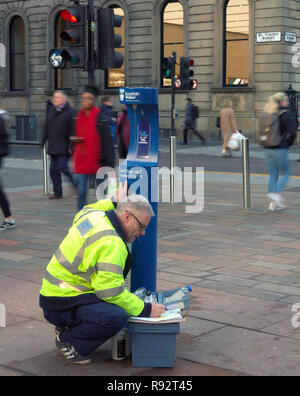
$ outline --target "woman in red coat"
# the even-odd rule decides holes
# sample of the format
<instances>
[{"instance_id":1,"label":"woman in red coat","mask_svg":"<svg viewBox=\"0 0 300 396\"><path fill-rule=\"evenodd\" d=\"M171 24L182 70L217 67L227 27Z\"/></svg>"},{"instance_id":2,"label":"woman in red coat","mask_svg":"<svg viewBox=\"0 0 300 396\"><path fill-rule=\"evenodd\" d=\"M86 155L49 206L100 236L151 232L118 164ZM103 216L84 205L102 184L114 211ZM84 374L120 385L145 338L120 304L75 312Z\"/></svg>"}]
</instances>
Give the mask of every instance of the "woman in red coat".
<instances>
[{"instance_id":1,"label":"woman in red coat","mask_svg":"<svg viewBox=\"0 0 300 396\"><path fill-rule=\"evenodd\" d=\"M96 105L96 100L98 92L97 87L91 86L87 86L81 96L81 109L78 114L75 126L75 136L73 140L76 143L74 153L74 170L78 177L77 181L78 195L78 209L81 210L86 204L89 175L95 177L100 167L114 167L114 150L112 138L107 120L101 119L101 112Z\"/></svg>"}]
</instances>

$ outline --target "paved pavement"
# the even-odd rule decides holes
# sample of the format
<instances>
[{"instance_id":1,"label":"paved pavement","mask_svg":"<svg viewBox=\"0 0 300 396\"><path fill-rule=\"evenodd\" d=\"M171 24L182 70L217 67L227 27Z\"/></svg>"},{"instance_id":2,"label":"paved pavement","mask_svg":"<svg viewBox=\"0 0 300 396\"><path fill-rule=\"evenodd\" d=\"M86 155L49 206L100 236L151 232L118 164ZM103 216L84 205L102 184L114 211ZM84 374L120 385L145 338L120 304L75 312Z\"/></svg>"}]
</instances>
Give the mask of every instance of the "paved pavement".
<instances>
[{"instance_id":1,"label":"paved pavement","mask_svg":"<svg viewBox=\"0 0 300 396\"><path fill-rule=\"evenodd\" d=\"M48 261L70 226L75 210L75 200L67 185L65 199L58 201L49 201L43 194L42 186L35 184L25 187L9 188L9 195L17 222L17 229L0 234L0 303L6 307L6 328L0 328L0 376L44 375L69 376L82 375L115 376L236 376L247 375L280 376L287 375L296 376L300 374L299 329L292 326L293 304L300 303L300 239L300 209L299 205L300 177L292 178L286 193L289 208L283 212L271 213L267 212L267 176L254 174L251 178L251 210L242 209L242 179L240 175L220 172L205 172L204 207L200 213L187 213L188 203L159 203L159 223L157 289L164 290L189 284L193 287L191 306L186 322L181 325L181 331L177 338L175 368L133 368L131 358L124 361L111 361L111 346L109 341L95 352L92 365L81 367L68 364L55 348L53 328L43 318L38 302L41 280ZM41 166L22 159L22 167L39 171ZM8 159L8 171L13 178L14 170L20 173L20 166L14 168L15 160ZM188 147L180 148L188 161L191 154ZM94 201L94 191L90 190L90 201ZM163 142L161 146L162 153L167 144ZM217 156L217 148L212 148ZM297 325L297 316L293 323Z\"/></svg>"}]
</instances>

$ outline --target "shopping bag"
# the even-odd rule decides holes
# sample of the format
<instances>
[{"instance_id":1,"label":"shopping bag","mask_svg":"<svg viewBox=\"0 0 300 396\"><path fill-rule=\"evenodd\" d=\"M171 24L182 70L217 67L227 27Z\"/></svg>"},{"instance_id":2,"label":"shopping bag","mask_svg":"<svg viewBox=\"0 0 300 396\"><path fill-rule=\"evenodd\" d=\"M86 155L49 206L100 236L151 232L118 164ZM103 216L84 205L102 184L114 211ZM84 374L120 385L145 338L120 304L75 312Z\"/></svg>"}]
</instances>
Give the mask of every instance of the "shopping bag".
<instances>
[{"instance_id":1,"label":"shopping bag","mask_svg":"<svg viewBox=\"0 0 300 396\"><path fill-rule=\"evenodd\" d=\"M238 150L240 148L241 142L244 138L245 140L245 136L238 131L235 131L232 135L229 141L228 146L231 150Z\"/></svg>"}]
</instances>

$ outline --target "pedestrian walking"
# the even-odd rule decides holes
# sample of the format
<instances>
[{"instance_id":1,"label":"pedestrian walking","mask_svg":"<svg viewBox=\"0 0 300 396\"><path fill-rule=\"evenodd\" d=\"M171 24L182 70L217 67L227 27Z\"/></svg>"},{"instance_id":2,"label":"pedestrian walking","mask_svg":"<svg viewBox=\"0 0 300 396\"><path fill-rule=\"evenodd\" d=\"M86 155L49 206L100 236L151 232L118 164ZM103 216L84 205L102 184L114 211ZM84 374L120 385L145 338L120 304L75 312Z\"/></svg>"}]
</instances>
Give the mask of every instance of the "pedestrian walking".
<instances>
[{"instance_id":1,"label":"pedestrian walking","mask_svg":"<svg viewBox=\"0 0 300 396\"><path fill-rule=\"evenodd\" d=\"M106 96L101 99L101 104L100 108L101 112L101 119L109 122L109 126L111 126L116 125L117 121L115 118L114 119L112 114L113 108L113 103L111 98L107 96Z\"/></svg>"},{"instance_id":2,"label":"pedestrian walking","mask_svg":"<svg viewBox=\"0 0 300 396\"><path fill-rule=\"evenodd\" d=\"M46 119L42 141L42 148L48 141L48 146L47 151L50 156L50 176L52 181L54 194L49 196L49 199L59 199L63 198L62 179L61 174L67 175L73 187L76 188L76 183L68 165L71 154L70 152L71 148L70 138L73 133L74 125L74 121L76 114L75 109L69 104L68 99L64 92L60 91L55 91L53 95L53 99L47 103L47 108Z\"/></svg>"},{"instance_id":3,"label":"pedestrian walking","mask_svg":"<svg viewBox=\"0 0 300 396\"><path fill-rule=\"evenodd\" d=\"M13 217L10 209L10 205L7 197L3 190L3 186L1 184L1 178L0 181L0 205L4 215L4 221L0 227L0 231L3 231L15 228L15 221ZM1 171L3 158L9 154L8 138L3 117L0 114L0 173Z\"/></svg>"},{"instance_id":4,"label":"pedestrian walking","mask_svg":"<svg viewBox=\"0 0 300 396\"><path fill-rule=\"evenodd\" d=\"M47 267L40 294L40 305L43 310L46 320L56 327L57 336L55 342L57 347L69 363L80 364L91 364L91 354L101 345L125 327L129 315L144 317L159 317L165 310L165 306L154 303L146 303L124 287L124 282L132 264L133 260L127 244L133 243L136 238L145 235L146 229L154 214L150 203L142 196L132 195L123 200L127 191L127 184L119 188L113 200L107 199L88 206L76 215L72 226Z\"/></svg>"},{"instance_id":5,"label":"pedestrian walking","mask_svg":"<svg viewBox=\"0 0 300 396\"><path fill-rule=\"evenodd\" d=\"M119 158L122 159L126 159L128 151L130 140L130 123L128 113L126 105L117 123L116 131L119 142L118 146Z\"/></svg>"},{"instance_id":6,"label":"pedestrian walking","mask_svg":"<svg viewBox=\"0 0 300 396\"><path fill-rule=\"evenodd\" d=\"M189 130L193 130L191 131L201 140L203 145L206 143L205 138L200 133L196 131L196 120L199 116L198 111L198 107L193 104L191 99L187 97L186 102L186 115L183 134L183 142L180 144L187 145L188 145L188 134Z\"/></svg>"},{"instance_id":7,"label":"pedestrian walking","mask_svg":"<svg viewBox=\"0 0 300 396\"><path fill-rule=\"evenodd\" d=\"M265 107L264 114L260 120L260 133L261 137L267 127L270 136L274 136L274 142L276 133L279 137L277 145L265 145L265 157L270 176L269 178L268 193L268 197L271 201L269 207L270 211L282 210L286 207L284 201L283 194L290 177L291 169L289 155L289 148L293 143L295 139L297 127L295 118L293 114L289 109L289 99L285 93L280 92L270 97ZM262 122L263 119L270 120L268 125L263 127Z\"/></svg>"},{"instance_id":8,"label":"pedestrian walking","mask_svg":"<svg viewBox=\"0 0 300 396\"><path fill-rule=\"evenodd\" d=\"M233 132L237 132L237 127L235 115L234 111L232 107L232 101L230 100L226 100L222 109L219 114L221 131L223 139L222 154L223 158L228 158L232 157L232 152L230 148L229 149L228 144L233 133Z\"/></svg>"},{"instance_id":9,"label":"pedestrian walking","mask_svg":"<svg viewBox=\"0 0 300 396\"><path fill-rule=\"evenodd\" d=\"M81 96L81 109L77 116L75 124L75 138L72 140L75 141L74 156L74 170L77 175L78 201L78 210L81 210L86 204L87 199L88 181L91 176L95 180L98 170L103 167L107 167L114 168L114 148L112 138L109 127L109 121L102 117L102 112L96 105L96 101L98 94L98 88L89 84L84 90Z\"/></svg>"}]
</instances>

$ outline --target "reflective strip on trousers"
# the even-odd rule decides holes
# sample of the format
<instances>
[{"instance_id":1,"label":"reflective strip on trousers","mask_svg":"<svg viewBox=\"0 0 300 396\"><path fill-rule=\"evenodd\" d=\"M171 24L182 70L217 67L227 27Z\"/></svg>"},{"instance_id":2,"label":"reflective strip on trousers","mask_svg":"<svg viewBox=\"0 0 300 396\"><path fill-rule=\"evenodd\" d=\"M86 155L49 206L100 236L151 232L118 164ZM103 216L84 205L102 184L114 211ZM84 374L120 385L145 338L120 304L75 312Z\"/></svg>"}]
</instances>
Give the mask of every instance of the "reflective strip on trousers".
<instances>
[{"instance_id":1,"label":"reflective strip on trousers","mask_svg":"<svg viewBox=\"0 0 300 396\"><path fill-rule=\"evenodd\" d=\"M125 289L125 287L124 286L121 286L113 288L97 291L95 291L96 296L100 299L115 297L122 293Z\"/></svg>"},{"instance_id":2,"label":"reflective strip on trousers","mask_svg":"<svg viewBox=\"0 0 300 396\"><path fill-rule=\"evenodd\" d=\"M52 275L47 271L46 272L44 278L53 285L57 286L63 289L72 289L78 292L84 292L93 291L93 289L91 289L82 285L72 285L62 280L57 278Z\"/></svg>"}]
</instances>

